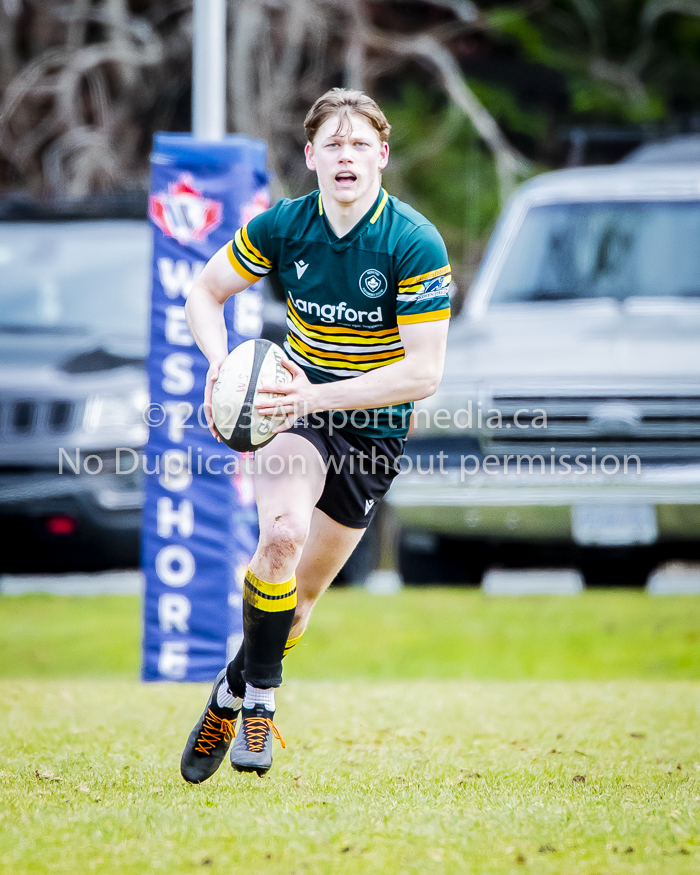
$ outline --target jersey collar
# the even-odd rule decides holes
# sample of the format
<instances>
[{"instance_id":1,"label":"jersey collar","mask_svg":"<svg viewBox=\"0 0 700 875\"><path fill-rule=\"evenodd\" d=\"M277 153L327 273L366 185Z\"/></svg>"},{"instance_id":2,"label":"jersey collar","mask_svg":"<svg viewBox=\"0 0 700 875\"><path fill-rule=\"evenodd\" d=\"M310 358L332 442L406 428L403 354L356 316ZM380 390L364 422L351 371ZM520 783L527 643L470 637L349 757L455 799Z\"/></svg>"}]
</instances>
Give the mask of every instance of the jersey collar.
<instances>
[{"instance_id":1,"label":"jersey collar","mask_svg":"<svg viewBox=\"0 0 700 875\"><path fill-rule=\"evenodd\" d=\"M367 227L376 224L388 201L388 193L381 186L376 200L367 212L345 236L338 238L326 217L320 191L318 197L318 211L328 235L329 241L334 248L343 248L353 242Z\"/></svg>"}]
</instances>

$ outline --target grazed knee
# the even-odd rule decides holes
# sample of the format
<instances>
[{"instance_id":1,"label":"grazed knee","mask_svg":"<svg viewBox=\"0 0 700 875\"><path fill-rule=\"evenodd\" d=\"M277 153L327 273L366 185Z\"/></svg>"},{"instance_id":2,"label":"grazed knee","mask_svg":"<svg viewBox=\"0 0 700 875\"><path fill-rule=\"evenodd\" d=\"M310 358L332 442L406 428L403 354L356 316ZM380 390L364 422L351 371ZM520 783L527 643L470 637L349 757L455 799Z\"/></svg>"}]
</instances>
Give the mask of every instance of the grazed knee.
<instances>
[{"instance_id":1,"label":"grazed knee","mask_svg":"<svg viewBox=\"0 0 700 875\"><path fill-rule=\"evenodd\" d=\"M271 524L261 532L258 548L259 558L268 565L273 576L277 575L300 554L308 535L308 527L301 524L289 514L282 514L274 518Z\"/></svg>"}]
</instances>

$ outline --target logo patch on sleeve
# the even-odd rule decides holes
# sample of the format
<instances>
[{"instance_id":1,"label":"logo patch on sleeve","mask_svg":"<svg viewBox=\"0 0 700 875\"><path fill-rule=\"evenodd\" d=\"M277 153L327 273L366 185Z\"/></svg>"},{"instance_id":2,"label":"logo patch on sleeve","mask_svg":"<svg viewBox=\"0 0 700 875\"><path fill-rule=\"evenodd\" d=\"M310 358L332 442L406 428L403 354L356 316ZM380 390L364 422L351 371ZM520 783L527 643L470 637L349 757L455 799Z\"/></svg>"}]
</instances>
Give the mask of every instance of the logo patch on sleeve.
<instances>
[{"instance_id":1,"label":"logo patch on sleeve","mask_svg":"<svg viewBox=\"0 0 700 875\"><path fill-rule=\"evenodd\" d=\"M429 299L440 296L447 295L449 290L451 275L447 274L428 280L421 283L421 288L416 294L416 300L419 301Z\"/></svg>"},{"instance_id":2,"label":"logo patch on sleeve","mask_svg":"<svg viewBox=\"0 0 700 875\"><path fill-rule=\"evenodd\" d=\"M362 294L369 298L378 298L386 292L388 285L386 277L379 271L375 269L368 269L360 276L359 285Z\"/></svg>"}]
</instances>

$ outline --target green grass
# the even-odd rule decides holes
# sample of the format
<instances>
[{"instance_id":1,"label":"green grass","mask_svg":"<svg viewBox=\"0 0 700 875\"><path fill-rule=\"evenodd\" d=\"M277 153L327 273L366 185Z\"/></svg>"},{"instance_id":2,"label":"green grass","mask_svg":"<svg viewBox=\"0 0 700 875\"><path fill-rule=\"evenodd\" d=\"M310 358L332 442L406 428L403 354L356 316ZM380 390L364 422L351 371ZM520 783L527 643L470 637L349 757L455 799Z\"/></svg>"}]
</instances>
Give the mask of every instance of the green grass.
<instances>
[{"instance_id":1,"label":"green grass","mask_svg":"<svg viewBox=\"0 0 700 875\"><path fill-rule=\"evenodd\" d=\"M308 635L288 659L276 717L289 748L275 745L275 766L265 779L233 773L227 763L207 784L191 788L178 775L181 749L208 693L202 685L141 685L138 680L139 601L129 598L5 597L0 603L0 874L42 873L217 873L255 875L414 875L502 875L528 872L546 875L688 875L700 871L700 660L698 644L700 598L650 598L639 592L588 592L579 598L487 599L472 590L409 590L396 597L374 597L357 590L337 590L320 600Z\"/></svg>"},{"instance_id":2,"label":"green grass","mask_svg":"<svg viewBox=\"0 0 700 875\"><path fill-rule=\"evenodd\" d=\"M284 752L276 744L274 768L265 779L233 773L227 763L206 785L186 786L177 773L180 749L206 695L202 686L143 686L133 681L0 681L0 870L4 873L265 873L269 875L303 873L403 875L407 873L554 873L584 875L695 873L700 865L700 734L700 689L695 682L414 681L325 683L292 681L278 695L278 721L289 747Z\"/></svg>"},{"instance_id":3,"label":"green grass","mask_svg":"<svg viewBox=\"0 0 700 875\"><path fill-rule=\"evenodd\" d=\"M136 597L113 596L85 597L67 597L38 594L23 596L0 597L0 677L93 677L112 676L133 677L138 673L140 637L140 600Z\"/></svg>"},{"instance_id":4,"label":"green grass","mask_svg":"<svg viewBox=\"0 0 700 875\"><path fill-rule=\"evenodd\" d=\"M673 679L700 679L700 597L649 597L640 591L589 591L579 597L486 598L479 591L452 589L411 589L393 597L374 597L361 590L332 590L319 601L309 630L286 667L288 678L330 680L366 678L584 679L644 678ZM0 598L0 677L135 677L138 671L140 626L139 599L127 597L76 598L41 596Z\"/></svg>"}]
</instances>

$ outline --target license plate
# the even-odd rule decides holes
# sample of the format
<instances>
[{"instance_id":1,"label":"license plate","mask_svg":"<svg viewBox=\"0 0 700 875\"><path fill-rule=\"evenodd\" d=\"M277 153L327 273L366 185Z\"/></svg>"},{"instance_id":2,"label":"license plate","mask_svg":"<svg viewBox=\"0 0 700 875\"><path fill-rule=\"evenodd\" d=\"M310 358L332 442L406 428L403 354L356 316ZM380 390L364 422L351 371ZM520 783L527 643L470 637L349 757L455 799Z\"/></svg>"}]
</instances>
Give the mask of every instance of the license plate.
<instances>
[{"instance_id":1,"label":"license plate","mask_svg":"<svg viewBox=\"0 0 700 875\"><path fill-rule=\"evenodd\" d=\"M616 546L653 543L657 540L658 534L655 506L646 504L583 504L573 506L571 514L572 536L576 543L583 546Z\"/></svg>"}]
</instances>

